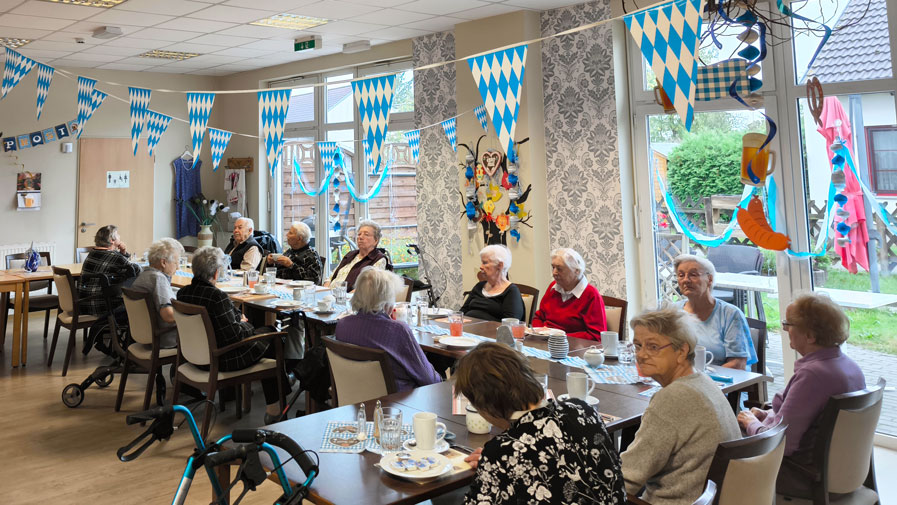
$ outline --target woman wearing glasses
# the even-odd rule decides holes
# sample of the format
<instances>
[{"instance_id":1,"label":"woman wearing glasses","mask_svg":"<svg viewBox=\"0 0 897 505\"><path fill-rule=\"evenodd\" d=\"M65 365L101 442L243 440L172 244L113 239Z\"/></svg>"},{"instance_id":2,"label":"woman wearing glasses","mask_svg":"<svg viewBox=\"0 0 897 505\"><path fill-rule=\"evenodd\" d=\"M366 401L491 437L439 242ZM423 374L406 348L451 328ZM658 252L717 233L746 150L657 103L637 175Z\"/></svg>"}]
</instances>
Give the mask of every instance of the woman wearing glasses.
<instances>
[{"instance_id":1,"label":"woman wearing glasses","mask_svg":"<svg viewBox=\"0 0 897 505\"><path fill-rule=\"evenodd\" d=\"M632 320L637 362L640 374L656 380L663 387L651 398L633 442L621 456L627 494L637 496L644 490L641 498L653 504L674 505L689 505L702 494L711 461L719 443L741 438L737 421L727 400L713 380L693 369L696 341L690 318L680 310L665 308L644 313Z\"/></svg>"}]
</instances>

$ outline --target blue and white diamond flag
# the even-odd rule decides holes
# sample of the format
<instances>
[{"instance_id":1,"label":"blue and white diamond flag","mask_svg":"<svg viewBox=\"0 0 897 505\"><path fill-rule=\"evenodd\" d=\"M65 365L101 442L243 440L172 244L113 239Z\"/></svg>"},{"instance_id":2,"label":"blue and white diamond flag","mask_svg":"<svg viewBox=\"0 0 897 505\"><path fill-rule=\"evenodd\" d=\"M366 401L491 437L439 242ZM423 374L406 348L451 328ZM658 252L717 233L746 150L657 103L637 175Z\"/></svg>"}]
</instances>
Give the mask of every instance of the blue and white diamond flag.
<instances>
[{"instance_id":1,"label":"blue and white diamond flag","mask_svg":"<svg viewBox=\"0 0 897 505\"><path fill-rule=\"evenodd\" d=\"M202 143L215 98L215 93L187 93L187 101L189 125L193 148L193 155L194 157L192 169L199 162Z\"/></svg>"},{"instance_id":2,"label":"blue and white diamond flag","mask_svg":"<svg viewBox=\"0 0 897 505\"><path fill-rule=\"evenodd\" d=\"M93 91L97 81L86 77L79 76L77 82L77 112L78 136L79 136L91 108L92 98Z\"/></svg>"},{"instance_id":3,"label":"blue and white diamond flag","mask_svg":"<svg viewBox=\"0 0 897 505\"><path fill-rule=\"evenodd\" d=\"M477 106L474 111L476 117L479 121L484 131L488 131L487 120L487 114L484 106Z\"/></svg>"},{"instance_id":4,"label":"blue and white diamond flag","mask_svg":"<svg viewBox=\"0 0 897 505\"><path fill-rule=\"evenodd\" d=\"M456 118L449 118L451 119L444 120L441 125L454 151L457 152L457 137L456 122Z\"/></svg>"},{"instance_id":5,"label":"blue and white diamond flag","mask_svg":"<svg viewBox=\"0 0 897 505\"><path fill-rule=\"evenodd\" d=\"M413 130L405 133L404 136L410 147L412 152L413 159L415 163L419 163L420 134L420 130Z\"/></svg>"},{"instance_id":6,"label":"blue and white diamond flag","mask_svg":"<svg viewBox=\"0 0 897 505\"><path fill-rule=\"evenodd\" d=\"M467 60L481 95L485 109L491 118L493 126L508 157L513 159L513 146L524 75L527 50L527 45L521 45L516 47L479 56L472 57Z\"/></svg>"},{"instance_id":7,"label":"blue and white diamond flag","mask_svg":"<svg viewBox=\"0 0 897 505\"><path fill-rule=\"evenodd\" d=\"M146 116L151 96L151 90L149 89L134 87L129 87L130 114L131 126L131 137L133 153L136 157L139 139L145 124Z\"/></svg>"},{"instance_id":8,"label":"blue and white diamond flag","mask_svg":"<svg viewBox=\"0 0 897 505\"><path fill-rule=\"evenodd\" d=\"M168 116L151 110L147 110L146 115L146 127L148 136L147 139L148 154L152 157L154 149L167 129L172 118Z\"/></svg>"},{"instance_id":9,"label":"blue and white diamond flag","mask_svg":"<svg viewBox=\"0 0 897 505\"><path fill-rule=\"evenodd\" d=\"M381 147L388 130L389 115L394 92L395 74L391 75L352 82L353 92L362 122L362 128L364 137L367 165L371 173L378 173L381 159Z\"/></svg>"},{"instance_id":10,"label":"blue and white diamond flag","mask_svg":"<svg viewBox=\"0 0 897 505\"><path fill-rule=\"evenodd\" d=\"M77 136L80 137L84 130L86 123L101 105L107 96L105 92L93 89L91 93L91 102L83 120L78 122L78 132Z\"/></svg>"},{"instance_id":11,"label":"blue and white diamond flag","mask_svg":"<svg viewBox=\"0 0 897 505\"><path fill-rule=\"evenodd\" d=\"M0 89L0 99L4 98L31 70L36 63L35 61L23 55L12 49L6 47L5 64L2 81L2 89Z\"/></svg>"},{"instance_id":12,"label":"blue and white diamond flag","mask_svg":"<svg viewBox=\"0 0 897 505\"><path fill-rule=\"evenodd\" d=\"M213 172L216 171L232 135L232 132L213 128L209 128L209 135L213 166Z\"/></svg>"},{"instance_id":13,"label":"blue and white diamond flag","mask_svg":"<svg viewBox=\"0 0 897 505\"><path fill-rule=\"evenodd\" d=\"M54 68L42 63L37 63L37 72L38 78L36 86L36 103L37 119L39 120L41 115L43 106L48 95L49 87L55 71Z\"/></svg>"},{"instance_id":14,"label":"blue and white diamond flag","mask_svg":"<svg viewBox=\"0 0 897 505\"><path fill-rule=\"evenodd\" d=\"M668 4L624 16L624 20L633 38L651 67L666 95L670 98L686 129L690 131L694 115L694 102L696 93L697 61L696 56L700 43L702 0L677 0Z\"/></svg>"},{"instance_id":15,"label":"blue and white diamond flag","mask_svg":"<svg viewBox=\"0 0 897 505\"><path fill-rule=\"evenodd\" d=\"M325 174L330 173L334 166L335 157L338 149L337 143L333 141L320 141L322 142L317 142L319 153L321 157L322 167Z\"/></svg>"},{"instance_id":16,"label":"blue and white diamond flag","mask_svg":"<svg viewBox=\"0 0 897 505\"><path fill-rule=\"evenodd\" d=\"M280 155L282 151L283 135L285 120L288 111L291 90L271 90L258 92L259 116L266 148L266 153L268 165L273 176L280 162Z\"/></svg>"}]
</instances>

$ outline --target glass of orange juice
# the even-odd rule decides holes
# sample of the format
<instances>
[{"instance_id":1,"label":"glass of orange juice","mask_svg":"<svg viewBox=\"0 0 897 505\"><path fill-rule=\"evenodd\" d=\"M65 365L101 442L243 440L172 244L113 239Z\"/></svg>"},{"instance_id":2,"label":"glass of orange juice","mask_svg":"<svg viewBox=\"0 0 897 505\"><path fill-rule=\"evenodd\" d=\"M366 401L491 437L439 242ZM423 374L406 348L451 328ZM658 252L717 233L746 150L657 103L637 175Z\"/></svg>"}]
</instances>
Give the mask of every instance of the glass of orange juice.
<instances>
[{"instance_id":1,"label":"glass of orange juice","mask_svg":"<svg viewBox=\"0 0 897 505\"><path fill-rule=\"evenodd\" d=\"M259 278L259 271L252 270L245 273L248 280L248 284L250 288L254 288L258 282Z\"/></svg>"},{"instance_id":2,"label":"glass of orange juice","mask_svg":"<svg viewBox=\"0 0 897 505\"><path fill-rule=\"evenodd\" d=\"M525 337L525 333L526 323L519 322L511 325L511 329L513 337L518 340L523 340Z\"/></svg>"},{"instance_id":3,"label":"glass of orange juice","mask_svg":"<svg viewBox=\"0 0 897 505\"><path fill-rule=\"evenodd\" d=\"M463 332L463 315L461 312L455 311L448 318L449 323L450 327L450 335L454 337L458 337L462 336Z\"/></svg>"}]
</instances>

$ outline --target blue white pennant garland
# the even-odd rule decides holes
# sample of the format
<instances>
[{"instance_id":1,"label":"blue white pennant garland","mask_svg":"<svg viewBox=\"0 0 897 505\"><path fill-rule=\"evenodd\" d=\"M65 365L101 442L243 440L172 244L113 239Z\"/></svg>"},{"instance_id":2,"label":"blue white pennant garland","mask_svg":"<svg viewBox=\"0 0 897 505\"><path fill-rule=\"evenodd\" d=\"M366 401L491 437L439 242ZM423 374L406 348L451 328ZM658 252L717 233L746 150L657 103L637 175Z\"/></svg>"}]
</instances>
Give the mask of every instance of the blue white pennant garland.
<instances>
[{"instance_id":1,"label":"blue white pennant garland","mask_svg":"<svg viewBox=\"0 0 897 505\"><path fill-rule=\"evenodd\" d=\"M78 135L80 136L80 131L85 123L89 113L91 113L92 95L97 81L83 76L79 76L77 82L77 123L79 127Z\"/></svg>"},{"instance_id":2,"label":"blue white pennant garland","mask_svg":"<svg viewBox=\"0 0 897 505\"><path fill-rule=\"evenodd\" d=\"M209 128L209 135L213 166L213 172L216 171L229 142L232 136L232 132L213 128Z\"/></svg>"},{"instance_id":3,"label":"blue white pennant garland","mask_svg":"<svg viewBox=\"0 0 897 505\"><path fill-rule=\"evenodd\" d=\"M129 87L130 116L131 124L131 136L133 155L136 156L139 142L139 138L143 130L145 124L147 112L151 96L151 90L149 89L134 87Z\"/></svg>"},{"instance_id":4,"label":"blue white pennant garland","mask_svg":"<svg viewBox=\"0 0 897 505\"><path fill-rule=\"evenodd\" d=\"M187 93L187 104L190 133L192 141L194 158L193 167L195 167L200 158L199 154L201 150L202 142L214 102L215 98L215 93Z\"/></svg>"},{"instance_id":5,"label":"blue white pennant garland","mask_svg":"<svg viewBox=\"0 0 897 505\"><path fill-rule=\"evenodd\" d=\"M336 142L332 141L322 141L317 143L324 173L326 174L333 170L335 166L334 162L337 150L339 149Z\"/></svg>"},{"instance_id":6,"label":"blue white pennant garland","mask_svg":"<svg viewBox=\"0 0 897 505\"><path fill-rule=\"evenodd\" d=\"M391 75L352 82L352 88L361 119L369 170L376 174L379 169L381 158L381 147L388 130L389 115L394 92L395 74Z\"/></svg>"},{"instance_id":7,"label":"blue white pennant garland","mask_svg":"<svg viewBox=\"0 0 897 505\"><path fill-rule=\"evenodd\" d=\"M31 70L36 63L34 60L23 55L12 49L6 47L6 55L5 66L2 81L2 89L0 89L0 99L4 98L10 90L12 90Z\"/></svg>"},{"instance_id":8,"label":"blue white pennant garland","mask_svg":"<svg viewBox=\"0 0 897 505\"><path fill-rule=\"evenodd\" d=\"M39 120L41 115L43 106L48 95L49 87L55 71L54 68L42 63L37 63L37 72L38 78L36 86L36 107L37 119Z\"/></svg>"},{"instance_id":9,"label":"blue white pennant garland","mask_svg":"<svg viewBox=\"0 0 897 505\"><path fill-rule=\"evenodd\" d=\"M515 132L521 96L527 50L527 45L521 45L516 47L479 56L468 58L468 63L481 95L485 109L491 118L493 126L508 157L512 159Z\"/></svg>"},{"instance_id":10,"label":"blue white pennant garland","mask_svg":"<svg viewBox=\"0 0 897 505\"><path fill-rule=\"evenodd\" d=\"M441 124L444 131L454 151L457 152L457 137L456 122L456 118L449 118L451 119L444 120Z\"/></svg>"},{"instance_id":11,"label":"blue white pennant garland","mask_svg":"<svg viewBox=\"0 0 897 505\"><path fill-rule=\"evenodd\" d=\"M412 153L413 159L415 163L419 163L420 135L420 130L409 131L403 134L405 138L408 143Z\"/></svg>"},{"instance_id":12,"label":"blue white pennant garland","mask_svg":"<svg viewBox=\"0 0 897 505\"><path fill-rule=\"evenodd\" d=\"M280 155L282 151L283 132L291 94L291 90L271 90L258 92L259 114L263 138L265 143L267 160L272 176L280 162Z\"/></svg>"},{"instance_id":13,"label":"blue white pennant garland","mask_svg":"<svg viewBox=\"0 0 897 505\"><path fill-rule=\"evenodd\" d=\"M484 131L488 131L487 120L487 114L484 106L483 105L475 107L474 112L475 116L479 121Z\"/></svg>"},{"instance_id":14,"label":"blue white pennant garland","mask_svg":"<svg viewBox=\"0 0 897 505\"><path fill-rule=\"evenodd\" d=\"M86 123L92 116L104 101L107 96L107 93L97 90L93 90L91 93L91 102L83 120L78 125L77 136L79 139L84 130Z\"/></svg>"},{"instance_id":15,"label":"blue white pennant garland","mask_svg":"<svg viewBox=\"0 0 897 505\"><path fill-rule=\"evenodd\" d=\"M670 98L686 129L690 131L694 115L694 103L696 92L697 62L696 56L700 43L702 0L678 0L661 6L624 16L624 21L637 45L651 67L666 95Z\"/></svg>"},{"instance_id":16,"label":"blue white pennant garland","mask_svg":"<svg viewBox=\"0 0 897 505\"><path fill-rule=\"evenodd\" d=\"M146 127L148 136L147 141L148 153L151 157L155 147L158 143L166 130L172 118L168 116L151 110L147 110L146 115Z\"/></svg>"}]
</instances>

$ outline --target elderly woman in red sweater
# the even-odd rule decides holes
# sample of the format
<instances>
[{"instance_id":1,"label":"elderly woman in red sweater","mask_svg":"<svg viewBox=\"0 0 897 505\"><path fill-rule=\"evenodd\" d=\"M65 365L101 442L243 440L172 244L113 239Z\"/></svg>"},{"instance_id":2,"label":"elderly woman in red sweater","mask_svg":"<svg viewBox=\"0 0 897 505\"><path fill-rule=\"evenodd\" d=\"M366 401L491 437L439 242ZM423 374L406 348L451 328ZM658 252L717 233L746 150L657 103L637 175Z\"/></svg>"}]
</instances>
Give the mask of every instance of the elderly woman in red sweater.
<instances>
[{"instance_id":1,"label":"elderly woman in red sweater","mask_svg":"<svg viewBox=\"0 0 897 505\"><path fill-rule=\"evenodd\" d=\"M552 274L554 281L549 286L533 319L532 327L546 327L563 329L569 336L600 341L600 332L607 330L604 302L598 290L588 282L584 275L586 265L581 255L571 248L561 248L552 252L551 257Z\"/></svg>"}]
</instances>

